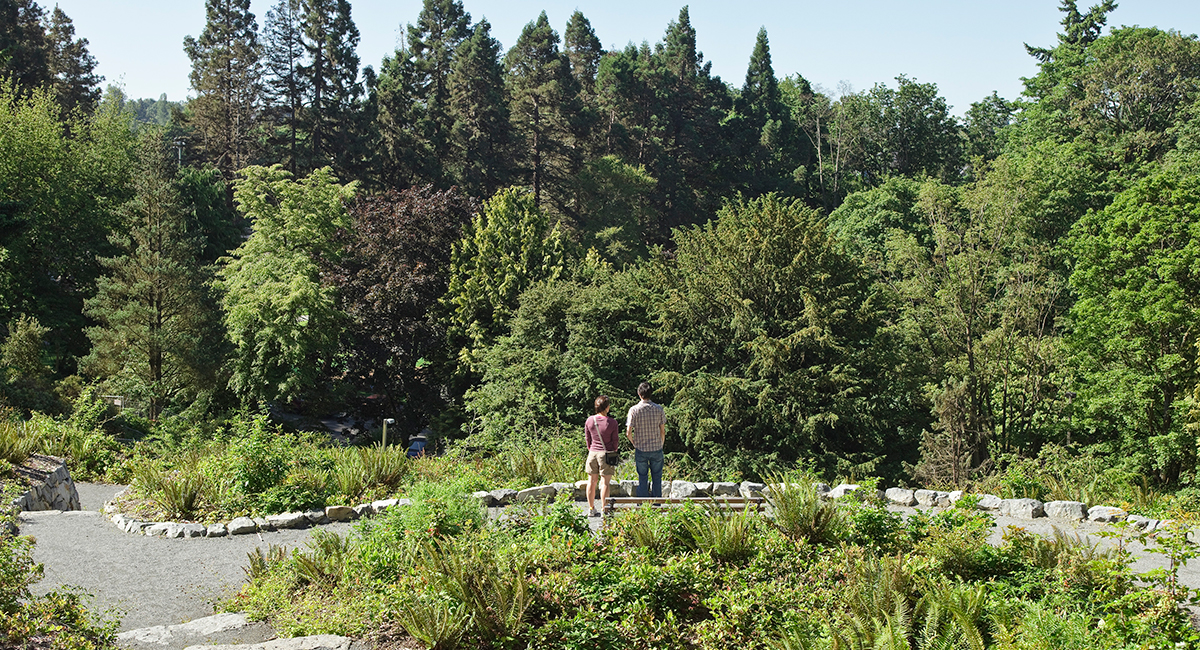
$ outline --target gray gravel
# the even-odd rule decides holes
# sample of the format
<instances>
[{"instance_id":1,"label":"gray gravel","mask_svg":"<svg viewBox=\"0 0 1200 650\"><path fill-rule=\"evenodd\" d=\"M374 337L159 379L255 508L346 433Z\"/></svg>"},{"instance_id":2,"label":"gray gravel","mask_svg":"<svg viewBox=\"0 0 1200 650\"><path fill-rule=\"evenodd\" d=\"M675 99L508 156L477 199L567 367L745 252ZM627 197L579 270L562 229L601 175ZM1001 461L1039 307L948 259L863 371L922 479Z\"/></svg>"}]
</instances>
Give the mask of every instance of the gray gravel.
<instances>
[{"instance_id":1,"label":"gray gravel","mask_svg":"<svg viewBox=\"0 0 1200 650\"><path fill-rule=\"evenodd\" d=\"M44 564L45 576L34 588L39 595L67 585L76 586L92 596L91 609L121 616L121 631L151 626L178 624L214 613L214 602L233 594L243 582L247 553L270 544L302 547L313 529L292 530L209 539L168 539L129 534L118 529L98 511L106 500L125 486L77 485L85 511L56 514L24 513L19 532L36 538L34 560ZM322 527L332 532L345 533L352 524L342 523Z\"/></svg>"}]
</instances>

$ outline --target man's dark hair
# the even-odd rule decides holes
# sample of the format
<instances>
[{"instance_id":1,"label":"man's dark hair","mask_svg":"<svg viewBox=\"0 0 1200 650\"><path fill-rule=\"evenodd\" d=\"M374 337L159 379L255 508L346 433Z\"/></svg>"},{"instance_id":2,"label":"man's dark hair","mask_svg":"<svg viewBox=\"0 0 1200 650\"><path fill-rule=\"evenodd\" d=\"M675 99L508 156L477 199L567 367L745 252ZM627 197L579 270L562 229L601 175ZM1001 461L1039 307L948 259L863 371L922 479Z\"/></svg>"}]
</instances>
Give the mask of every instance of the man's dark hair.
<instances>
[{"instance_id":1,"label":"man's dark hair","mask_svg":"<svg viewBox=\"0 0 1200 650\"><path fill-rule=\"evenodd\" d=\"M637 393L639 398L647 400L651 399L652 393L652 389L649 383L643 382L637 387Z\"/></svg>"}]
</instances>

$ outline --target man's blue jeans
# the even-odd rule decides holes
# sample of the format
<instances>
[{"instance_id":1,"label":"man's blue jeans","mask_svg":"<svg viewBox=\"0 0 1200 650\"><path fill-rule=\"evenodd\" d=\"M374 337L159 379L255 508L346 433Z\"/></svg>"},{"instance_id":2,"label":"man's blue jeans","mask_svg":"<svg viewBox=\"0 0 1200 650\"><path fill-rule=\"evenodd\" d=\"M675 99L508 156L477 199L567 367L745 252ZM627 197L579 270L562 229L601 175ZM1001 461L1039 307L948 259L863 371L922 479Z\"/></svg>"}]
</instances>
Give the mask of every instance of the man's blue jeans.
<instances>
[{"instance_id":1,"label":"man's blue jeans","mask_svg":"<svg viewBox=\"0 0 1200 650\"><path fill-rule=\"evenodd\" d=\"M634 460L639 479L637 497L662 497L662 484L661 479L664 460L664 454L662 450L646 452L635 450ZM651 474L652 480L648 486L647 474Z\"/></svg>"}]
</instances>

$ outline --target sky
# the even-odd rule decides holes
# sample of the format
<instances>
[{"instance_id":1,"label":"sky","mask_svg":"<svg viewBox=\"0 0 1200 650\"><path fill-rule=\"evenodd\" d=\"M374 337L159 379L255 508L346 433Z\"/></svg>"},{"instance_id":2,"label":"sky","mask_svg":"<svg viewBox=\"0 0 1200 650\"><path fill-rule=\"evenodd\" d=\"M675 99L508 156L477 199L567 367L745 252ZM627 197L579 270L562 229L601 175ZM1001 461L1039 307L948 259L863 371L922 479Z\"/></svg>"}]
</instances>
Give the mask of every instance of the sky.
<instances>
[{"instance_id":1,"label":"sky","mask_svg":"<svg viewBox=\"0 0 1200 650\"><path fill-rule=\"evenodd\" d=\"M1022 45L1053 46L1061 17L1058 0L791 0L692 0L688 4L699 47L721 79L740 88L759 28L767 28L775 73L781 77L798 73L832 96L845 87L858 92L881 82L893 87L899 74L924 83L936 83L955 115L961 115L974 103L996 91L1007 100L1017 97L1022 89L1021 78L1035 75L1037 67ZM181 46L186 35L199 36L205 23L204 0L39 0L48 10L56 4L73 19L78 37L86 38L106 84L119 84L129 97L179 100L192 93L188 80L190 64ZM629 43L658 42L683 5L653 0L463 0L473 22L486 17L493 27L492 33L506 49L515 43L523 27L544 11L560 35L574 10L583 11L606 49L622 48ZM361 32L360 63L378 69L381 59L395 50L406 25L417 20L422 0L352 0L352 16ZM1109 17L1109 26L1130 25L1155 26L1188 34L1200 33L1200 2L1189 0L1123 0ZM260 28L267 12L278 0L251 0Z\"/></svg>"}]
</instances>

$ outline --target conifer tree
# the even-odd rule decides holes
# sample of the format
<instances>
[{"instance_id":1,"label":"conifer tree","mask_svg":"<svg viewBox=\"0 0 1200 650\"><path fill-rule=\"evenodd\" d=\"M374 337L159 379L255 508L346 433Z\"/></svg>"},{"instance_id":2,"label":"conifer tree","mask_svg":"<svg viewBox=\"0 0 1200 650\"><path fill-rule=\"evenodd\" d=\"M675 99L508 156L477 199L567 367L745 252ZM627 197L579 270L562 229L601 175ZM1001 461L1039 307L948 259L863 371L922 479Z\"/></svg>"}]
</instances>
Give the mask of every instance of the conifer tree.
<instances>
[{"instance_id":1,"label":"conifer tree","mask_svg":"<svg viewBox=\"0 0 1200 650\"><path fill-rule=\"evenodd\" d=\"M348 0L302 0L302 26L308 64L301 68L301 75L310 94L304 122L309 137L310 157L306 170L330 164L343 173L354 165L362 154L356 135L354 114L363 91L359 76L359 60L356 50L361 36L351 16L351 7Z\"/></svg>"},{"instance_id":2,"label":"conifer tree","mask_svg":"<svg viewBox=\"0 0 1200 650\"><path fill-rule=\"evenodd\" d=\"M50 79L49 55L43 23L44 11L34 0L0 0L0 79L11 77L22 91L28 91L46 84Z\"/></svg>"},{"instance_id":3,"label":"conifer tree","mask_svg":"<svg viewBox=\"0 0 1200 650\"><path fill-rule=\"evenodd\" d=\"M426 0L416 23L408 26L408 49L412 62L411 89L419 110L415 134L424 153L430 157L431 164L426 166L430 180L437 181L441 175L433 171L449 155L451 135L456 116L452 115L450 79L453 74L456 51L464 41L472 36L469 15L459 0Z\"/></svg>"},{"instance_id":4,"label":"conifer tree","mask_svg":"<svg viewBox=\"0 0 1200 650\"><path fill-rule=\"evenodd\" d=\"M449 115L453 120L451 138L450 173L455 182L473 196L488 197L507 182L512 142L512 127L505 94L503 69L500 60L501 44L490 35L490 24L484 19L473 28L471 36L459 46L448 82L449 100Z\"/></svg>"},{"instance_id":5,"label":"conifer tree","mask_svg":"<svg viewBox=\"0 0 1200 650\"><path fill-rule=\"evenodd\" d=\"M198 40L190 36L185 38L184 47L192 63L191 84L197 95L191 104L190 122L200 139L207 160L220 169L227 179L232 179L235 172L247 164L254 152L254 133L259 117L261 86L260 48L255 17L250 11L250 0L206 0L206 25Z\"/></svg>"},{"instance_id":6,"label":"conifer tree","mask_svg":"<svg viewBox=\"0 0 1200 650\"><path fill-rule=\"evenodd\" d=\"M595 89L595 83L600 61L604 53L602 46L593 29L590 22L580 11L576 10L571 16L564 34L564 50L570 63L571 72L580 88L580 92L583 97L591 97Z\"/></svg>"},{"instance_id":7,"label":"conifer tree","mask_svg":"<svg viewBox=\"0 0 1200 650\"><path fill-rule=\"evenodd\" d=\"M264 98L268 115L277 131L271 134L271 141L275 149L271 159L281 162L294 174L297 170L301 143L300 120L305 98L309 90L301 73L305 52L301 27L300 0L280 0L273 9L267 12L264 30Z\"/></svg>"},{"instance_id":8,"label":"conifer tree","mask_svg":"<svg viewBox=\"0 0 1200 650\"><path fill-rule=\"evenodd\" d=\"M99 85L104 78L93 73L97 62L87 49L88 39L76 39L72 20L56 5L46 28L48 40L49 70L58 102L65 112L79 110L90 114L101 97Z\"/></svg>"},{"instance_id":9,"label":"conifer tree","mask_svg":"<svg viewBox=\"0 0 1200 650\"><path fill-rule=\"evenodd\" d=\"M202 386L210 378L214 360L211 347L202 345L212 324L207 316L214 311L203 288L204 274L195 260L201 242L187 234L184 210L173 182L173 166L159 134L153 132L142 140L141 171L135 178L136 196L122 208L129 225L128 233L113 233L109 239L121 254L100 260L106 273L97 280L97 294L86 302L86 314L100 323L86 331L94 347L82 363L85 373L108 382L110 389L142 401L152 421L166 406Z\"/></svg>"},{"instance_id":10,"label":"conifer tree","mask_svg":"<svg viewBox=\"0 0 1200 650\"><path fill-rule=\"evenodd\" d=\"M581 153L575 146L570 117L578 112L578 90L567 59L559 50L560 37L551 27L543 11L538 19L526 25L516 44L506 55L507 80L514 126L518 134L524 138L517 157L518 166L533 189L533 202L540 207L548 203L560 211L567 207L565 200L571 175L579 169Z\"/></svg>"}]
</instances>

